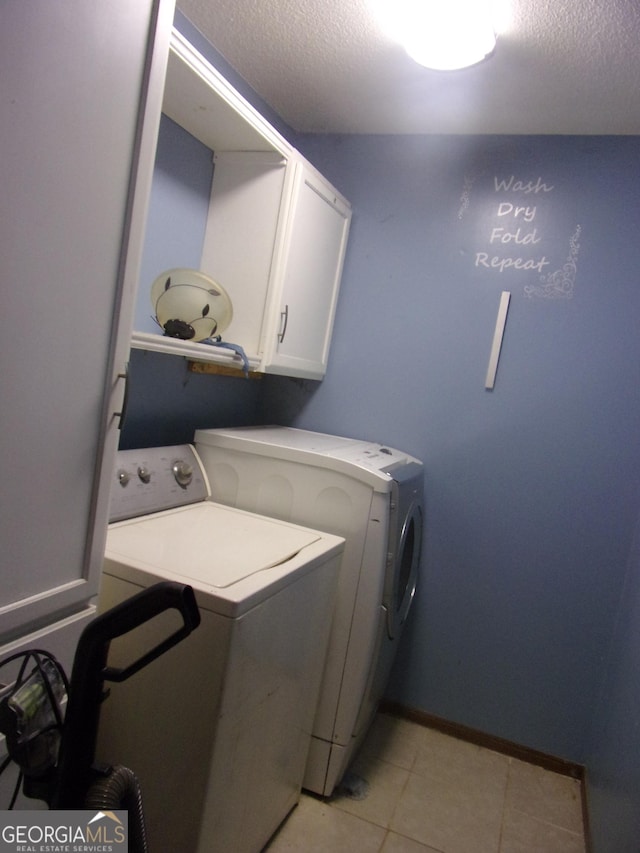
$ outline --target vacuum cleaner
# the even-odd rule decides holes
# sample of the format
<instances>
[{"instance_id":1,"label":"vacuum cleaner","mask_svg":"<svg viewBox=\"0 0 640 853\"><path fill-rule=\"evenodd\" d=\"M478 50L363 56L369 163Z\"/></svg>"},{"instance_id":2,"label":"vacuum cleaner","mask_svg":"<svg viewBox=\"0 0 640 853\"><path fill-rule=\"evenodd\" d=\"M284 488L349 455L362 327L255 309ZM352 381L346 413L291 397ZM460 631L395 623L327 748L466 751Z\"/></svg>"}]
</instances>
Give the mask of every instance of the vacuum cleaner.
<instances>
[{"instance_id":1,"label":"vacuum cleaner","mask_svg":"<svg viewBox=\"0 0 640 853\"><path fill-rule=\"evenodd\" d=\"M160 582L144 590L97 617L87 625L80 637L74 658L70 681L55 657L45 650L32 649L12 655L0 662L0 731L5 737L8 755L0 765L0 775L12 762L19 766L19 775L9 808L13 808L21 787L25 796L43 801L53 810L70 809L129 810L129 847L132 853L148 853L142 795L135 773L128 767L100 765L94 761L101 706L109 694L104 682L123 682L187 637L201 622L192 587L174 582ZM126 634L169 609L177 610L182 618L182 625L137 659L120 668L109 667L107 663L111 641ZM2 670L18 673L9 683L2 684Z\"/></svg>"}]
</instances>

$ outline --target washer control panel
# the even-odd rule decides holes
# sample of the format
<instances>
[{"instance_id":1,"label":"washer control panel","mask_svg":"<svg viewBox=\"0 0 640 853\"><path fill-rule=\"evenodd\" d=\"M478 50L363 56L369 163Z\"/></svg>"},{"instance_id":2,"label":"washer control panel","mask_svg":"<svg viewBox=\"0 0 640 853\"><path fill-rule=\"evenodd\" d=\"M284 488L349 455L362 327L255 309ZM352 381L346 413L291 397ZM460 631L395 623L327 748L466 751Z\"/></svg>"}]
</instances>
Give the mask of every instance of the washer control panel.
<instances>
[{"instance_id":1,"label":"washer control panel","mask_svg":"<svg viewBox=\"0 0 640 853\"><path fill-rule=\"evenodd\" d=\"M118 451L114 479L111 490L109 521L113 522L174 508L205 500L210 496L209 484L197 454L191 445L175 445L171 446Z\"/></svg>"}]
</instances>

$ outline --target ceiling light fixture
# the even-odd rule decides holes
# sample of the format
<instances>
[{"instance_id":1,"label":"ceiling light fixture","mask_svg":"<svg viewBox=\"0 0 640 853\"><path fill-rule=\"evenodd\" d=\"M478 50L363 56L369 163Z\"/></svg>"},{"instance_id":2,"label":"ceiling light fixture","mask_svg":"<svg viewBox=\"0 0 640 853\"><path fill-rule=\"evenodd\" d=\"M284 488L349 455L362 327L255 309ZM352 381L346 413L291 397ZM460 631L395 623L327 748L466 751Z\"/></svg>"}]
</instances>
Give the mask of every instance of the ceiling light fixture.
<instances>
[{"instance_id":1,"label":"ceiling light fixture","mask_svg":"<svg viewBox=\"0 0 640 853\"><path fill-rule=\"evenodd\" d=\"M369 0L369 5L386 34L402 44L411 58L419 64L435 70L456 70L476 64L492 53L496 40L490 0Z\"/></svg>"}]
</instances>

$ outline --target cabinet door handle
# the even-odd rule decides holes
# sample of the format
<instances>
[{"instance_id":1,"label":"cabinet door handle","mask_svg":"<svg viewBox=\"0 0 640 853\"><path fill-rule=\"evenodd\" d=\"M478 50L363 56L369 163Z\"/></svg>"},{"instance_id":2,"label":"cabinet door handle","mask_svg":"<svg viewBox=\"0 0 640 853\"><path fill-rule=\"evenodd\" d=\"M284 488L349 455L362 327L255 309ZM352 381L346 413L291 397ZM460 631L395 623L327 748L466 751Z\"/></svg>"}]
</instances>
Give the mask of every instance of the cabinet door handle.
<instances>
[{"instance_id":1,"label":"cabinet door handle","mask_svg":"<svg viewBox=\"0 0 640 853\"><path fill-rule=\"evenodd\" d=\"M118 429L122 429L123 424L126 417L129 394L129 375L128 377L129 367L126 363L123 373L119 373L117 377L119 379L123 379L125 383L121 411L114 413L114 416L119 418Z\"/></svg>"},{"instance_id":2,"label":"cabinet door handle","mask_svg":"<svg viewBox=\"0 0 640 853\"><path fill-rule=\"evenodd\" d=\"M278 335L279 344L280 342L281 344L284 340L287 328L288 320L289 309L288 304L285 304L285 310L281 312L281 329Z\"/></svg>"}]
</instances>

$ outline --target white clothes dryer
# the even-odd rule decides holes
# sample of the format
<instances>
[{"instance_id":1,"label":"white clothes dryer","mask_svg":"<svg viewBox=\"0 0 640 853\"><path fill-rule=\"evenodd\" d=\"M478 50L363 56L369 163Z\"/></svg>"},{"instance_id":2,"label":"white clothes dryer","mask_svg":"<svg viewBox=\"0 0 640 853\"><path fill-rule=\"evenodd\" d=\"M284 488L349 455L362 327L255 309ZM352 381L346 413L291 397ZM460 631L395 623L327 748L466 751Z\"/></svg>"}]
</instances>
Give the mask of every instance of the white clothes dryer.
<instances>
[{"instance_id":1,"label":"white clothes dryer","mask_svg":"<svg viewBox=\"0 0 640 853\"><path fill-rule=\"evenodd\" d=\"M150 848L185 853L259 853L299 798L325 656L343 541L338 537L213 503L210 499L207 478L191 445L119 452L113 489L99 606L105 610L160 580L175 580L193 586L202 624L186 639L123 684L113 684L101 713L97 759L130 767L140 779ZM171 632L172 625L155 619L111 645L110 665L124 666Z\"/></svg>"},{"instance_id":2,"label":"white clothes dryer","mask_svg":"<svg viewBox=\"0 0 640 853\"><path fill-rule=\"evenodd\" d=\"M210 481L214 501L334 533L345 539L329 647L303 787L328 797L343 777L354 752L364 737L384 693L400 637L415 593L423 532L423 465L417 458L380 444L284 427L251 427L229 429L197 430L194 441Z\"/></svg>"}]
</instances>

